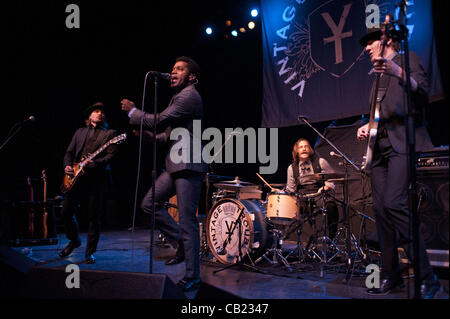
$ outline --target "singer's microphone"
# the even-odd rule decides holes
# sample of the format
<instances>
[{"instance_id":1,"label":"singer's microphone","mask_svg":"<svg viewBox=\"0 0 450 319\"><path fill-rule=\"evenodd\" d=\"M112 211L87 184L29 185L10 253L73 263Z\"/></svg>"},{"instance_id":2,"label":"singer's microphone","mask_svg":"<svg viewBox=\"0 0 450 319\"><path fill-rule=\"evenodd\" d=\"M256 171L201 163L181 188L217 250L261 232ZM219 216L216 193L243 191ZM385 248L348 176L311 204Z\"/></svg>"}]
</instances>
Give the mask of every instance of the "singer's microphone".
<instances>
[{"instance_id":1,"label":"singer's microphone","mask_svg":"<svg viewBox=\"0 0 450 319\"><path fill-rule=\"evenodd\" d=\"M171 79L171 74L167 73L164 73L156 71L149 71L150 74L164 79L169 80Z\"/></svg>"},{"instance_id":2,"label":"singer's microphone","mask_svg":"<svg viewBox=\"0 0 450 319\"><path fill-rule=\"evenodd\" d=\"M36 121L36 118L32 115L30 116L26 119L20 122L19 123L19 124L23 124L34 122Z\"/></svg>"},{"instance_id":3,"label":"singer's microphone","mask_svg":"<svg viewBox=\"0 0 450 319\"><path fill-rule=\"evenodd\" d=\"M342 156L341 155L336 153L332 151L328 154L331 156L334 156L342 158Z\"/></svg>"},{"instance_id":4,"label":"singer's microphone","mask_svg":"<svg viewBox=\"0 0 450 319\"><path fill-rule=\"evenodd\" d=\"M303 119L307 120L308 118L308 116L304 115L299 115L297 119L300 120L305 120Z\"/></svg>"}]
</instances>

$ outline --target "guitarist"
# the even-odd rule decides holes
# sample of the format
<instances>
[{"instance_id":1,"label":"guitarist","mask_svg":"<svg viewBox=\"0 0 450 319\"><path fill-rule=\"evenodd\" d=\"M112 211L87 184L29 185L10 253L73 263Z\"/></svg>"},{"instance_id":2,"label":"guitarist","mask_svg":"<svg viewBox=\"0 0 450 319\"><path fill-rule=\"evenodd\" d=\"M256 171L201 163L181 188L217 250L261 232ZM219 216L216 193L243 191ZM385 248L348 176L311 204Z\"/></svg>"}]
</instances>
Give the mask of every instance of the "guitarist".
<instances>
[{"instance_id":1,"label":"guitarist","mask_svg":"<svg viewBox=\"0 0 450 319\"><path fill-rule=\"evenodd\" d=\"M382 280L380 288L369 289L368 293L374 295L386 295L392 290L403 285L399 264L397 248L399 244L404 246L409 259L413 261L412 248L410 252L409 220L410 214L408 206L408 196L407 139L405 129L407 107L404 102L404 95L406 88L406 76L402 64L402 57L399 53L399 43L393 38L387 39L383 54L381 41L382 33L381 28L373 28L359 41L369 55L376 74L380 74L378 98L380 102L380 116L373 154L373 159L370 165L372 192L378 236L382 253ZM410 52L410 78L412 90L412 101L415 109L416 127L416 151L433 147L421 115L421 108L427 104L428 81L421 62L415 52ZM422 238L420 238L420 270L422 282L422 298L432 298L439 289L440 285L431 268ZM369 135L369 123L359 128L357 138L364 141ZM372 88L372 96L377 93Z\"/></svg>"},{"instance_id":2,"label":"guitarist","mask_svg":"<svg viewBox=\"0 0 450 319\"><path fill-rule=\"evenodd\" d=\"M87 205L88 223L88 234L85 255L87 263L95 263L95 259L94 255L99 240L100 232L101 209L103 208L104 196L111 186L111 169L109 163L117 150L114 144L109 146L93 160L86 165L86 172L74 186L65 196L62 211L61 213L64 219L67 237L70 241L66 247L59 253L60 257L65 257L71 254L73 250L81 245L81 241L79 237L78 225L75 213L77 204ZM86 126L78 129L75 133L64 157L64 172L69 175L74 173L73 165L79 162L85 157L94 152L116 135L116 131L108 128L105 118L105 109L103 104L99 102L92 105L85 110L86 121L85 122Z\"/></svg>"}]
</instances>

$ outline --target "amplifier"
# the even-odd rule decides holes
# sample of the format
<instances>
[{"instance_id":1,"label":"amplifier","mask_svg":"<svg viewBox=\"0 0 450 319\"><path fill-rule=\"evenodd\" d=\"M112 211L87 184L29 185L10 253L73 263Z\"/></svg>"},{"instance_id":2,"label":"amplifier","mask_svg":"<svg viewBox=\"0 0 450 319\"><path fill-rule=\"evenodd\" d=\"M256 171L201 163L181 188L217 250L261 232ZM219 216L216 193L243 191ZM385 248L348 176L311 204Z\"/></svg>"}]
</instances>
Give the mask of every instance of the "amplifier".
<instances>
[{"instance_id":1,"label":"amplifier","mask_svg":"<svg viewBox=\"0 0 450 319\"><path fill-rule=\"evenodd\" d=\"M446 155L444 152L423 154L422 153L418 163L422 165L417 168L417 175L418 213L420 220L420 227L426 247L432 266L443 267L448 267L449 263L448 257L449 245L449 181L448 150Z\"/></svg>"},{"instance_id":2,"label":"amplifier","mask_svg":"<svg viewBox=\"0 0 450 319\"><path fill-rule=\"evenodd\" d=\"M430 171L449 170L449 150L448 146L442 146L428 150L419 154L417 162L417 171Z\"/></svg>"}]
</instances>

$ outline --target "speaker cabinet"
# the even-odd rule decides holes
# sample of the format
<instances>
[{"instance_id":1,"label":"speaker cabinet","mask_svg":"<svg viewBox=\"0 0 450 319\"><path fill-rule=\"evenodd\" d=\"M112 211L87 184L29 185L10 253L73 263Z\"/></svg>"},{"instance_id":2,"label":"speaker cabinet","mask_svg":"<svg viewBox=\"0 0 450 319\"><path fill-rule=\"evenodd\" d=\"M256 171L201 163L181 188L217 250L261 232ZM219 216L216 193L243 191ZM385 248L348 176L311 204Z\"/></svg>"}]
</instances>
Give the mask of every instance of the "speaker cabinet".
<instances>
[{"instance_id":1,"label":"speaker cabinet","mask_svg":"<svg viewBox=\"0 0 450 319\"><path fill-rule=\"evenodd\" d=\"M167 275L163 274L154 274L85 270L80 270L79 275L80 283L79 288L68 288L66 281L71 272L67 273L64 268L54 268L34 267L29 271L27 280L23 289L25 298L36 299L185 299L186 297L182 291L173 283Z\"/></svg>"},{"instance_id":2,"label":"speaker cabinet","mask_svg":"<svg viewBox=\"0 0 450 319\"><path fill-rule=\"evenodd\" d=\"M427 249L445 250L449 250L449 177L448 170L444 169L442 170L421 170L417 172L418 211L420 218L420 226Z\"/></svg>"}]
</instances>

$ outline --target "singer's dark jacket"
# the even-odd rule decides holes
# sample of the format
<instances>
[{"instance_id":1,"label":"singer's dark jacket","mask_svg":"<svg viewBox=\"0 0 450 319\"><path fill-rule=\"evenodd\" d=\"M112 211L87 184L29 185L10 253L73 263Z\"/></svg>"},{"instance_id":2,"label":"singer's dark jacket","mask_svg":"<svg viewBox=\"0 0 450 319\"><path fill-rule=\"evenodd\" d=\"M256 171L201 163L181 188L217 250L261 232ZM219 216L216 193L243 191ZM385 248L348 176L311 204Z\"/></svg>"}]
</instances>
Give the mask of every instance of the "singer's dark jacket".
<instances>
[{"instance_id":1,"label":"singer's dark jacket","mask_svg":"<svg viewBox=\"0 0 450 319\"><path fill-rule=\"evenodd\" d=\"M189 139L183 138L180 134L177 140L171 141L167 138L169 144L168 151L165 158L165 167L168 173L173 173L185 170L200 172L207 172L207 165L202 161L201 136L202 132L197 132L201 135L196 137L193 127L193 120L202 120L203 112L203 107L202 100L194 85L189 85L173 96L167 108L157 115L156 123L157 127L171 126L173 130L179 128L183 128L187 130L189 134ZM130 117L130 124L135 125L139 125L142 118L144 128L153 129L154 119L154 114L143 112L136 108ZM179 150L176 152L180 155L180 150L190 155L188 161L182 161L179 163L174 163L170 157L170 152L175 149ZM200 150L195 150L194 143L200 146ZM200 161L194 161L194 156Z\"/></svg>"}]
</instances>

